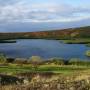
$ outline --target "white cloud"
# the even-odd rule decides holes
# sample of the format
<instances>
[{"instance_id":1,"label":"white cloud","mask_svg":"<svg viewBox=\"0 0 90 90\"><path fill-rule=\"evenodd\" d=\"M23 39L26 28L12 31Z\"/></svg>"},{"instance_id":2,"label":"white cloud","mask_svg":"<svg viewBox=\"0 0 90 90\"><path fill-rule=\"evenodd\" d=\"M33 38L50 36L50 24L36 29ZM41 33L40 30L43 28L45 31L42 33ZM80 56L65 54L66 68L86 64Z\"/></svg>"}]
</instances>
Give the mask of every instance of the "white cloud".
<instances>
[{"instance_id":1,"label":"white cloud","mask_svg":"<svg viewBox=\"0 0 90 90\"><path fill-rule=\"evenodd\" d=\"M0 9L0 22L66 22L77 21L85 19L90 19L90 9L89 7L85 8L81 7L74 7L66 4L62 4L46 3L35 4L29 3L29 4L24 0L19 0L21 1L17 1L11 4L7 4L3 6L1 4Z\"/></svg>"}]
</instances>

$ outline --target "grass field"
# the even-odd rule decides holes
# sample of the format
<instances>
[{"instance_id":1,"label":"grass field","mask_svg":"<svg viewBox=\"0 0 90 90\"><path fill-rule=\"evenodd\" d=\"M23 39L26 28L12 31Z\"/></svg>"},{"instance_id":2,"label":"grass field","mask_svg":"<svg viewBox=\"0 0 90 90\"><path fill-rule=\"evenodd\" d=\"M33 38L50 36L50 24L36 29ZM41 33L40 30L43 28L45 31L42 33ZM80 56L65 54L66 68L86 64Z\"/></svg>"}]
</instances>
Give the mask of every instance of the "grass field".
<instances>
[{"instance_id":1,"label":"grass field","mask_svg":"<svg viewBox=\"0 0 90 90\"><path fill-rule=\"evenodd\" d=\"M59 66L61 65L40 65L36 68L35 68L31 65L26 65L22 64L24 65L13 64L9 64L6 66L0 66L0 73L8 74L13 75L19 73L35 72L50 72L57 73L68 74L72 74L78 72L89 70L90 70L90 66L83 66L69 65L65 66L67 65Z\"/></svg>"}]
</instances>

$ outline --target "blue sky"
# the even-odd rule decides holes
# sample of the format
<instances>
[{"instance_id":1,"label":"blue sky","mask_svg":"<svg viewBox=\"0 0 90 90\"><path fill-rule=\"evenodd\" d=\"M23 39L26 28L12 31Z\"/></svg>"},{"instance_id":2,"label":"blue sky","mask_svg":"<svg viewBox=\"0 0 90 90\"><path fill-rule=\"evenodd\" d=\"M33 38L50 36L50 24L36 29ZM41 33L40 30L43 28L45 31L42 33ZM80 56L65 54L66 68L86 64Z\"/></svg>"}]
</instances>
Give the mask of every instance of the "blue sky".
<instances>
[{"instance_id":1,"label":"blue sky","mask_svg":"<svg viewBox=\"0 0 90 90\"><path fill-rule=\"evenodd\" d=\"M88 22L90 19L90 0L0 0L0 24L5 24L14 23L12 24L19 23L36 23L34 24L39 23L46 22L49 23L62 23L60 24L65 23L82 23L80 22L84 23L82 21Z\"/></svg>"}]
</instances>

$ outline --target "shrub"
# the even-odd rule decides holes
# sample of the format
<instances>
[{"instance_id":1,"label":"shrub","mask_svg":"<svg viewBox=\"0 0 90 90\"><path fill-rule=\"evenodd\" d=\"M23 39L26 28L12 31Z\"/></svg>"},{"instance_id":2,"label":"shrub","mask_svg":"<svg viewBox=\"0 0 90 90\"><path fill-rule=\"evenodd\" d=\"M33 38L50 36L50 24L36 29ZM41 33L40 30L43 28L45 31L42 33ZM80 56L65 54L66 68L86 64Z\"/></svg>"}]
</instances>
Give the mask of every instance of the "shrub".
<instances>
[{"instance_id":1,"label":"shrub","mask_svg":"<svg viewBox=\"0 0 90 90\"><path fill-rule=\"evenodd\" d=\"M63 58L59 58L55 57L56 58L50 58L48 62L50 64L63 65L64 65L64 61Z\"/></svg>"},{"instance_id":2,"label":"shrub","mask_svg":"<svg viewBox=\"0 0 90 90\"><path fill-rule=\"evenodd\" d=\"M90 65L90 61L88 60L81 60L77 58L73 58L69 60L68 63L70 65Z\"/></svg>"},{"instance_id":3,"label":"shrub","mask_svg":"<svg viewBox=\"0 0 90 90\"><path fill-rule=\"evenodd\" d=\"M14 62L14 63L19 64L26 64L27 62L27 60L23 58L16 58Z\"/></svg>"},{"instance_id":4,"label":"shrub","mask_svg":"<svg viewBox=\"0 0 90 90\"><path fill-rule=\"evenodd\" d=\"M85 53L85 55L90 57L90 50L87 50Z\"/></svg>"},{"instance_id":5,"label":"shrub","mask_svg":"<svg viewBox=\"0 0 90 90\"><path fill-rule=\"evenodd\" d=\"M80 60L77 58L71 58L68 63L71 65L77 65Z\"/></svg>"},{"instance_id":6,"label":"shrub","mask_svg":"<svg viewBox=\"0 0 90 90\"><path fill-rule=\"evenodd\" d=\"M36 72L38 67L38 66L43 63L43 59L41 57L37 56L33 56L29 58L28 63L32 64L32 65L35 70Z\"/></svg>"},{"instance_id":7,"label":"shrub","mask_svg":"<svg viewBox=\"0 0 90 90\"><path fill-rule=\"evenodd\" d=\"M7 63L12 63L16 60L14 58L7 58Z\"/></svg>"},{"instance_id":8,"label":"shrub","mask_svg":"<svg viewBox=\"0 0 90 90\"><path fill-rule=\"evenodd\" d=\"M0 54L0 63L5 63L6 62L6 58L4 54Z\"/></svg>"},{"instance_id":9,"label":"shrub","mask_svg":"<svg viewBox=\"0 0 90 90\"><path fill-rule=\"evenodd\" d=\"M28 63L35 64L40 64L44 61L43 60L41 57L37 56L33 56L29 58Z\"/></svg>"}]
</instances>

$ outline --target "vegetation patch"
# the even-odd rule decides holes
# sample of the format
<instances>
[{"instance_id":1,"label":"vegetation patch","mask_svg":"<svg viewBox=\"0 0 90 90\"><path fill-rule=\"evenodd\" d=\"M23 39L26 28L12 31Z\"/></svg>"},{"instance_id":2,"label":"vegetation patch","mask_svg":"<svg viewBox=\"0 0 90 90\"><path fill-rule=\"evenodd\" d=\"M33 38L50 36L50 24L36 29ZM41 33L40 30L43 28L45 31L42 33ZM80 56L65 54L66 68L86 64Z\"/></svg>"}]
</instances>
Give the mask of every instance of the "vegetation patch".
<instances>
[{"instance_id":1,"label":"vegetation patch","mask_svg":"<svg viewBox=\"0 0 90 90\"><path fill-rule=\"evenodd\" d=\"M89 90L90 88L90 61L88 60L84 60L84 61L77 58L73 58L67 61L62 58L56 58L58 57L51 58L47 60L45 60L38 56L33 56L27 59L21 58L11 59L13 58L6 58L6 56L2 54L0 54L0 85L0 90L7 90L8 87L8 90L37 90L35 89L42 90L62 90L63 87L63 90L70 90L71 87L71 90Z\"/></svg>"},{"instance_id":2,"label":"vegetation patch","mask_svg":"<svg viewBox=\"0 0 90 90\"><path fill-rule=\"evenodd\" d=\"M83 39L81 38L79 39L74 39L64 40L62 41L66 44L86 44L90 43L90 38Z\"/></svg>"},{"instance_id":3,"label":"vegetation patch","mask_svg":"<svg viewBox=\"0 0 90 90\"><path fill-rule=\"evenodd\" d=\"M86 56L90 57L90 50L87 50L85 53Z\"/></svg>"}]
</instances>

